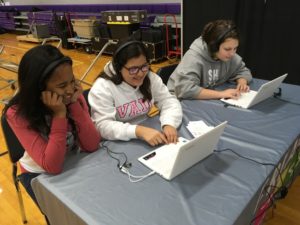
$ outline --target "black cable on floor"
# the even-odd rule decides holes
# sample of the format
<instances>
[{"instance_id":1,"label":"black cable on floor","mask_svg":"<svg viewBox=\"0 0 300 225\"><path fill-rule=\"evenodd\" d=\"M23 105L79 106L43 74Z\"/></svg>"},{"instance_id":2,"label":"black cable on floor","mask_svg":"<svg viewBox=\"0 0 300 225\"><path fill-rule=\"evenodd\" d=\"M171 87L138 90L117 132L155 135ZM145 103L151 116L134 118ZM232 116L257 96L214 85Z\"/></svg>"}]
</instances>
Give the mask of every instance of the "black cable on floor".
<instances>
[{"instance_id":1,"label":"black cable on floor","mask_svg":"<svg viewBox=\"0 0 300 225\"><path fill-rule=\"evenodd\" d=\"M0 153L0 157L5 155L9 152L7 151Z\"/></svg>"}]
</instances>

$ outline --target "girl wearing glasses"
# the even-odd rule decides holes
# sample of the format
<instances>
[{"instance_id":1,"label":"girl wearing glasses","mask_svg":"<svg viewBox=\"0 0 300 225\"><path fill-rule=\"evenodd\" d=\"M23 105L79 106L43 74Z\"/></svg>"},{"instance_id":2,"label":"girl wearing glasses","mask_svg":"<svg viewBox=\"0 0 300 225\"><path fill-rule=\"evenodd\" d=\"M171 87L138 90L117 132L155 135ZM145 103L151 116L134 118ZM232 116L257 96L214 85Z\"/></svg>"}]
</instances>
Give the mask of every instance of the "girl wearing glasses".
<instances>
[{"instance_id":1,"label":"girl wearing glasses","mask_svg":"<svg viewBox=\"0 0 300 225\"><path fill-rule=\"evenodd\" d=\"M91 108L92 119L95 123L97 128L101 133L102 137L111 140L129 140L134 138L138 138L144 140L152 146L165 143L175 143L177 140L177 128L180 124L182 120L182 110L179 102L174 95L171 95L159 76L150 71L149 59L144 44L138 41L129 40L130 41L120 44L114 54L112 61L106 64L104 71L102 71L90 91L88 97ZM160 109L160 119L162 131L137 124L145 119L151 108L154 104Z\"/></svg>"}]
</instances>

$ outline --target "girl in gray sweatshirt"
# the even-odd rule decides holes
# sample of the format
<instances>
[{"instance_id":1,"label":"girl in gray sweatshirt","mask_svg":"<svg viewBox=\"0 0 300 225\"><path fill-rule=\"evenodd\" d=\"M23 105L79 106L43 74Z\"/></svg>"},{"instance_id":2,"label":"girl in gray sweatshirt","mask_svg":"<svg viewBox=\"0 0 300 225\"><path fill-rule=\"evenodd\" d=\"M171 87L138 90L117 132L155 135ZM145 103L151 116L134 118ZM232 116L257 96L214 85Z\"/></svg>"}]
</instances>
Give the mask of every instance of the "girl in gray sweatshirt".
<instances>
[{"instance_id":1,"label":"girl in gray sweatshirt","mask_svg":"<svg viewBox=\"0 0 300 225\"><path fill-rule=\"evenodd\" d=\"M239 42L238 34L235 26L232 21L226 20L219 20L208 23L204 28L201 36L194 41L171 76L168 82L168 89L180 99L210 99L231 98L235 99L239 97L240 93L249 91L248 83L251 81L252 77L250 70L245 65L240 56L236 52ZM228 89L220 91L214 90L212 89L216 86L222 84L227 81L236 82L237 86L233 89Z\"/></svg>"}]
</instances>

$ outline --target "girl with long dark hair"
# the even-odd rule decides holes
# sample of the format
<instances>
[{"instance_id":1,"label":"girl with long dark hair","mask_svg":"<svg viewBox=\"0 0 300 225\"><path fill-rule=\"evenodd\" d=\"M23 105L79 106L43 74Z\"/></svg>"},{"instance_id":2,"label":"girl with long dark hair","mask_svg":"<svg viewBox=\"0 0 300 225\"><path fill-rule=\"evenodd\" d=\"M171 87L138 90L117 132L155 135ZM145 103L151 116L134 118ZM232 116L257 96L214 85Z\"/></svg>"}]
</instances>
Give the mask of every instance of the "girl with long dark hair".
<instances>
[{"instance_id":1,"label":"girl with long dark hair","mask_svg":"<svg viewBox=\"0 0 300 225\"><path fill-rule=\"evenodd\" d=\"M99 133L96 129L89 115L88 108L82 93L82 89L80 85L75 79L72 68L72 61L70 57L65 56L56 48L50 45L42 45L30 49L22 58L19 66L18 77L19 91L9 102L3 110L3 114L25 150L24 156L20 159L21 173L20 178L26 189L33 199L36 200L30 184L31 179L44 172L55 174L62 172L65 158L68 151L76 151L80 150L90 152L97 151L101 137Z\"/></svg>"}]
</instances>

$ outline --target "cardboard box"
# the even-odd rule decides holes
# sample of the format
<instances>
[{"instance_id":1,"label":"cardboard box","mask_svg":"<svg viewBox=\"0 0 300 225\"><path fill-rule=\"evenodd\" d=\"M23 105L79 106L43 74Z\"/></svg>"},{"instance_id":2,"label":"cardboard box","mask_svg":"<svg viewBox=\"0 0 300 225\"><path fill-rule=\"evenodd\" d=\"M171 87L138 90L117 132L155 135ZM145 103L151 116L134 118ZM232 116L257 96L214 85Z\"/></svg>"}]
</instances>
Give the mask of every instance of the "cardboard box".
<instances>
[{"instance_id":1,"label":"cardboard box","mask_svg":"<svg viewBox=\"0 0 300 225\"><path fill-rule=\"evenodd\" d=\"M100 25L100 21L93 19L72 19L71 22L73 27L74 33L75 31L78 37L79 37L91 39L93 37L95 37L95 35L97 27L98 26Z\"/></svg>"}]
</instances>

